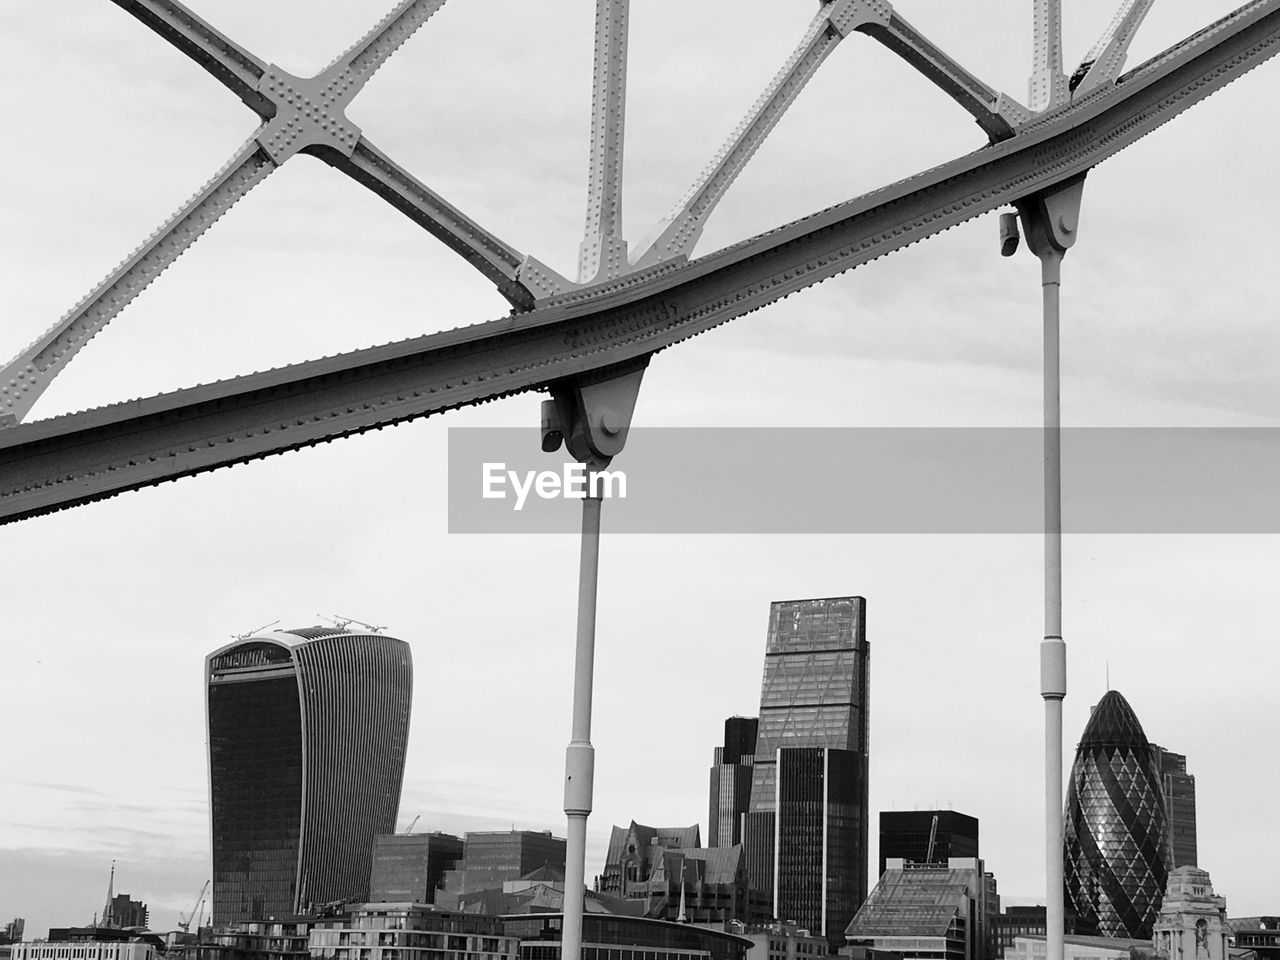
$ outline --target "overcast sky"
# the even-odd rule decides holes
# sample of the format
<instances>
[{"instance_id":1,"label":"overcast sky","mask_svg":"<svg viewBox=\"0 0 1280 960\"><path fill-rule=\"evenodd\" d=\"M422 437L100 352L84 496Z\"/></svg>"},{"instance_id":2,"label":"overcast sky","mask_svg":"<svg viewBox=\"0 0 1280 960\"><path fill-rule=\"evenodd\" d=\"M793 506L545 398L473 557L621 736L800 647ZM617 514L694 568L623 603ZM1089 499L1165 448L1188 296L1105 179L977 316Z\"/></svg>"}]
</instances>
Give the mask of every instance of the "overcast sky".
<instances>
[{"instance_id":1,"label":"overcast sky","mask_svg":"<svg viewBox=\"0 0 1280 960\"><path fill-rule=\"evenodd\" d=\"M110 859L118 858L116 889L150 902L154 928L171 929L209 874L202 670L205 653L260 625L304 626L334 612L384 626L414 647L415 701L400 825L451 831L521 827L562 832L561 783L568 719L578 544L574 536L448 535L445 448L449 426L536 425L539 399L530 394L4 527L6 634L0 702L0 921L24 915L29 935L88 920L103 902ZM602 546L594 739L598 752L587 876L600 872L610 824L706 825L708 770L725 716L756 713L770 600L855 594L867 597L872 669L871 820L883 809L951 807L981 819L981 851L1007 897L1042 898L1041 540L1034 536L617 536ZM1086 186L1080 242L1064 269L1064 419L1069 425L1280 426L1280 331L1275 287L1279 68L1269 63L1092 172ZM1029 254L1001 260L992 214L658 355L648 370L634 421L643 426L1036 426L1040 418L1038 265ZM508 307L469 266L370 193L312 158L301 157L259 185L74 361L33 412L39 418L500 316ZM0 6L8 148L0 155L5 355L14 354L58 318L227 160L255 127L255 117L212 78L107 1L64 0ZM1096 536L1066 538L1067 760L1109 672L1154 741L1186 755L1198 789L1200 859L1234 916L1280 911L1272 869L1280 712L1266 682L1280 668L1274 612L1280 543L1275 536ZM571 274L583 225L593 5L565 0L452 0L368 85L348 112L373 143L505 241ZM700 254L979 147L984 139L967 115L872 41L857 35L839 47L710 220ZM632 9L624 225L633 243L671 206L803 33L813 2L637 0ZM300 75L318 71L384 13L383 0L197 0L191 7L259 57ZM1024 100L1030 57L1030 3L901 1L900 12L994 86ZM1129 60L1135 64L1232 8L1232 0L1158 0ZM1114 0L1069 3L1065 45L1070 70L1112 16ZM689 462L689 484L733 483L711 463ZM787 449L799 471L821 471L828 450Z\"/></svg>"}]
</instances>

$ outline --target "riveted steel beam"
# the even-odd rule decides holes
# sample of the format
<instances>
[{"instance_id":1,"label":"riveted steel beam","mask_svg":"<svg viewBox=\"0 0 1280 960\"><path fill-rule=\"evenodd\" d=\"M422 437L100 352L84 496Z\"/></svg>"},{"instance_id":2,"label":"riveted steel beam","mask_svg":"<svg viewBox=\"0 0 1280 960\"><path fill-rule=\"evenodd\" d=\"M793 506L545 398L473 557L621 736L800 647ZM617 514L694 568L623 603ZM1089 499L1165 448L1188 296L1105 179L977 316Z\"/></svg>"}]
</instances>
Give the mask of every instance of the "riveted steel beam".
<instances>
[{"instance_id":1,"label":"riveted steel beam","mask_svg":"<svg viewBox=\"0 0 1280 960\"><path fill-rule=\"evenodd\" d=\"M1128 50L1142 22L1153 5L1155 0L1123 0L1107 29L1090 50L1070 79L1069 84L1073 97L1079 97L1104 84L1113 83L1120 74L1125 62Z\"/></svg>"},{"instance_id":2,"label":"riveted steel beam","mask_svg":"<svg viewBox=\"0 0 1280 960\"><path fill-rule=\"evenodd\" d=\"M1060 106L1069 99L1068 81L1063 71L1061 10L1061 0L1034 0L1033 29L1033 71L1029 80L1029 106L1032 111L1041 112Z\"/></svg>"},{"instance_id":3,"label":"riveted steel beam","mask_svg":"<svg viewBox=\"0 0 1280 960\"><path fill-rule=\"evenodd\" d=\"M442 0L403 0L378 25L314 78L298 78L256 59L175 0L115 0L126 10L204 67L265 120L255 134L206 185L69 312L0 370L0 429L19 423L66 364L148 285L261 180L300 151L316 153L423 225L487 276L517 309L527 309L536 299L515 276L523 256L503 244L369 146L355 156L362 133L345 116L345 108L382 63L446 1Z\"/></svg>"},{"instance_id":4,"label":"riveted steel beam","mask_svg":"<svg viewBox=\"0 0 1280 960\"><path fill-rule=\"evenodd\" d=\"M265 120L274 114L274 105L258 91L258 83L268 66L243 49L176 0L113 0L117 5L153 30L201 66Z\"/></svg>"},{"instance_id":5,"label":"riveted steel beam","mask_svg":"<svg viewBox=\"0 0 1280 960\"><path fill-rule=\"evenodd\" d=\"M500 293L519 309L527 309L533 306L535 297L526 284L516 278L524 258L519 252L485 230L419 181L371 144L367 137L362 137L349 156L337 151L316 151L320 158L368 188L443 242L466 260L497 287Z\"/></svg>"},{"instance_id":6,"label":"riveted steel beam","mask_svg":"<svg viewBox=\"0 0 1280 960\"><path fill-rule=\"evenodd\" d=\"M587 207L584 237L579 250L579 281L585 283L616 277L627 269L627 249L622 230L622 201L629 0L596 0L592 111Z\"/></svg>"},{"instance_id":7,"label":"riveted steel beam","mask_svg":"<svg viewBox=\"0 0 1280 960\"><path fill-rule=\"evenodd\" d=\"M868 22L889 22L891 7L885 0L835 0L823 4L794 50L674 209L640 245L634 266L642 267L680 256L689 256L701 235L707 220L722 197L827 57L848 33Z\"/></svg>"},{"instance_id":8,"label":"riveted steel beam","mask_svg":"<svg viewBox=\"0 0 1280 960\"><path fill-rule=\"evenodd\" d=\"M674 257L690 255L716 205L837 44L854 31L865 33L896 53L968 111L992 140L1008 138L1032 114L1011 98L990 88L938 48L902 18L886 0L833 0L822 5L797 47L675 208L640 245L635 266L648 266Z\"/></svg>"},{"instance_id":9,"label":"riveted steel beam","mask_svg":"<svg viewBox=\"0 0 1280 960\"><path fill-rule=\"evenodd\" d=\"M1031 118L1031 112L1011 97L995 90L971 73L929 40L895 11L886 23L871 22L859 27L860 31L877 40L912 66L970 113L992 140L1006 139Z\"/></svg>"},{"instance_id":10,"label":"riveted steel beam","mask_svg":"<svg viewBox=\"0 0 1280 960\"><path fill-rule=\"evenodd\" d=\"M0 434L0 521L6 522L104 498L129 490L314 444L467 405L534 390L642 358L778 299L1007 204L1069 182L1280 51L1280 0L1257 0L1122 77L1120 83L1030 123L1018 136L690 263L679 261L548 299L535 310L479 325L13 428Z\"/></svg>"},{"instance_id":11,"label":"riveted steel beam","mask_svg":"<svg viewBox=\"0 0 1280 960\"><path fill-rule=\"evenodd\" d=\"M254 137L248 141L216 175L160 228L44 334L14 357L0 373L0 427L11 426L23 419L49 384L74 356L158 276L249 191L275 169L275 165Z\"/></svg>"}]
</instances>

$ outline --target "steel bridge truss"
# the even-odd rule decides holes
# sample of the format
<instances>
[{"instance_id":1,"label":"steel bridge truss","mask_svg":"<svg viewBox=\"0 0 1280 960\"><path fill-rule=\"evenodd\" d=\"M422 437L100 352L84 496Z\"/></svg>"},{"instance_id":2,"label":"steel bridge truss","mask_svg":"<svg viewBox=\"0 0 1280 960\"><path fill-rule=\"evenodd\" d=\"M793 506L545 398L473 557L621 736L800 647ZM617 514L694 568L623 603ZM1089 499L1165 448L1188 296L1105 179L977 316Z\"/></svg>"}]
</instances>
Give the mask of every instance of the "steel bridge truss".
<instances>
[{"instance_id":1,"label":"steel bridge truss","mask_svg":"<svg viewBox=\"0 0 1280 960\"><path fill-rule=\"evenodd\" d=\"M562 389L565 384L598 381L645 363L654 353L845 271L994 210L1072 182L1096 165L1275 54L1280 37L1280 0L1255 0L1127 73L1121 73L1129 43L1154 0L1123 0L1114 20L1073 75L1063 72L1057 0L1035 0L1035 54L1027 107L982 83L900 17L886 0L831 0L822 4L790 57L668 217L632 252L621 235L621 182L626 64L627 0L598 0L588 216L576 283L511 247L462 213L383 153L345 115L345 108L388 57L441 7L445 0L404 0L370 32L313 78L295 77L254 57L175 0L112 0L218 79L262 119L257 131L198 194L52 328L5 367L0 386L0 522L9 522L109 497L122 492L518 393ZM489 322L46 420L21 423L48 384L83 346L240 198L298 152L313 154L367 187L468 260L511 303L511 314ZM689 258L715 205L832 50L852 32L867 34L903 58L971 114L989 141L972 153L698 259Z\"/></svg>"}]
</instances>

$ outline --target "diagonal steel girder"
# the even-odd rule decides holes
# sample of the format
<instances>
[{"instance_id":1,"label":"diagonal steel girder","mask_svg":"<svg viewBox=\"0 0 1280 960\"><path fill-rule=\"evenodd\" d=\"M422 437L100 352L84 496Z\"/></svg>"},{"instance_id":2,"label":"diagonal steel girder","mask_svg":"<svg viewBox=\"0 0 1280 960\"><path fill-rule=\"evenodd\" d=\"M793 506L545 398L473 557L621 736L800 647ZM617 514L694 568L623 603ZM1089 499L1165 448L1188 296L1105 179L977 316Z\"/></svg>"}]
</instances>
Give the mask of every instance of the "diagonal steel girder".
<instances>
[{"instance_id":1,"label":"diagonal steel girder","mask_svg":"<svg viewBox=\"0 0 1280 960\"><path fill-rule=\"evenodd\" d=\"M0 433L0 522L8 522L114 496L118 493L521 392L644 357L838 274L1087 171L1280 51L1280 0L1257 0L1123 76L1115 88L1102 89L1024 128L1020 135L693 262L681 260L552 299L536 310L477 325L17 427Z\"/></svg>"},{"instance_id":2,"label":"diagonal steel girder","mask_svg":"<svg viewBox=\"0 0 1280 960\"><path fill-rule=\"evenodd\" d=\"M524 257L470 220L378 151L345 116L346 105L393 52L440 8L446 0L402 0L381 22L313 79L294 77L253 57L175 0L113 0L206 69L260 115L262 124L236 154L180 209L54 325L0 369L0 429L22 420L51 382L86 344L254 187L298 152L311 152L375 192L464 257L518 309L531 307L536 296L515 276Z\"/></svg>"}]
</instances>

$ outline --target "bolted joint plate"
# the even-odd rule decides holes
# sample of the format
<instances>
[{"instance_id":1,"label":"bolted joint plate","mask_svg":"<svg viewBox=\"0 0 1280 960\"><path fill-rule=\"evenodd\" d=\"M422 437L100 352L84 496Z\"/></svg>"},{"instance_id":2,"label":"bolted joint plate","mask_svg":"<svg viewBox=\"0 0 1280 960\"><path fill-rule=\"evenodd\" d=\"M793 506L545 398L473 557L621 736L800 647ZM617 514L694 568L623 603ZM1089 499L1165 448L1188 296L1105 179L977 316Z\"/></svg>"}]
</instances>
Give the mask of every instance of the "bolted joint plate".
<instances>
[{"instance_id":1,"label":"bolted joint plate","mask_svg":"<svg viewBox=\"0 0 1280 960\"><path fill-rule=\"evenodd\" d=\"M1017 206L1030 251L1041 258L1060 256L1073 246L1077 238L1084 182L1084 174L1071 182L1048 193L1041 193L1017 202Z\"/></svg>"},{"instance_id":2,"label":"bolted joint plate","mask_svg":"<svg viewBox=\"0 0 1280 960\"><path fill-rule=\"evenodd\" d=\"M893 12L891 4L885 0L834 0L827 12L827 16L832 28L843 38L864 25L873 24L888 26Z\"/></svg>"},{"instance_id":3,"label":"bolted joint plate","mask_svg":"<svg viewBox=\"0 0 1280 960\"><path fill-rule=\"evenodd\" d=\"M311 78L299 78L272 64L259 81L258 90L276 105L276 114L264 127L258 137L259 144L277 165L307 147L321 145L329 147L348 157L352 155L361 135L360 128L345 118L345 108L360 87L360 83L349 68L339 68Z\"/></svg>"},{"instance_id":4,"label":"bolted joint plate","mask_svg":"<svg viewBox=\"0 0 1280 960\"><path fill-rule=\"evenodd\" d=\"M566 446L570 454L590 469L604 469L625 445L645 367L648 361L646 356L639 366L632 365L624 372L614 371L607 379L577 380L555 386L552 390Z\"/></svg>"},{"instance_id":5,"label":"bolted joint plate","mask_svg":"<svg viewBox=\"0 0 1280 960\"><path fill-rule=\"evenodd\" d=\"M560 294L567 293L577 285L565 278L555 270L531 255L526 255L516 272L516 278L533 296L536 301Z\"/></svg>"}]
</instances>

